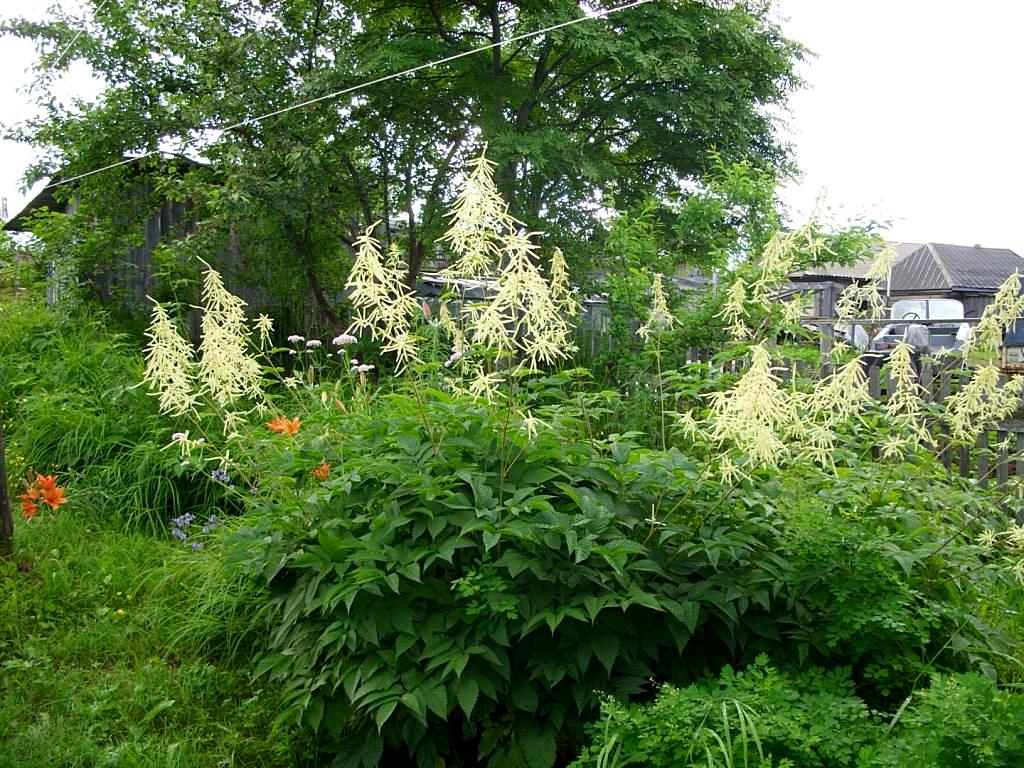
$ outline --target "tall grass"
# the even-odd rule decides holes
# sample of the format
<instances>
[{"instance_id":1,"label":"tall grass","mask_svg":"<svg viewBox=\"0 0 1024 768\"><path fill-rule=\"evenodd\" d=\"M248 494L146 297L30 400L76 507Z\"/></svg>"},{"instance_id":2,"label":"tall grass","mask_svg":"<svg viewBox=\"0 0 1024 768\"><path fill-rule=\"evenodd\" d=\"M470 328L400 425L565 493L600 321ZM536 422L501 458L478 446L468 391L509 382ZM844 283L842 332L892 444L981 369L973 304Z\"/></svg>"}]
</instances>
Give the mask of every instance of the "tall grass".
<instances>
[{"instance_id":1,"label":"tall grass","mask_svg":"<svg viewBox=\"0 0 1024 768\"><path fill-rule=\"evenodd\" d=\"M16 557L0 561L0 721L4 722L0 767L45 768L56 766L286 766L300 765L302 749L291 733L273 728L279 705L276 692L251 685L247 665L241 658L237 663L181 640L182 628L190 625L197 556L183 561L179 546L141 534L122 531L96 519L87 508L70 511L65 507L57 514L16 523Z\"/></svg>"},{"instance_id":2,"label":"tall grass","mask_svg":"<svg viewBox=\"0 0 1024 768\"><path fill-rule=\"evenodd\" d=\"M174 426L158 413L154 399L139 384L145 367L137 344L125 334L112 330L108 316L87 306L64 320L40 305L21 301L0 311L0 401L6 416L10 481L15 484L28 470L59 474L81 500L88 495L92 509L124 526L156 532L165 531L167 521L183 512L206 508L216 500L217 488L202 475L184 472L175 452L166 449Z\"/></svg>"}]
</instances>

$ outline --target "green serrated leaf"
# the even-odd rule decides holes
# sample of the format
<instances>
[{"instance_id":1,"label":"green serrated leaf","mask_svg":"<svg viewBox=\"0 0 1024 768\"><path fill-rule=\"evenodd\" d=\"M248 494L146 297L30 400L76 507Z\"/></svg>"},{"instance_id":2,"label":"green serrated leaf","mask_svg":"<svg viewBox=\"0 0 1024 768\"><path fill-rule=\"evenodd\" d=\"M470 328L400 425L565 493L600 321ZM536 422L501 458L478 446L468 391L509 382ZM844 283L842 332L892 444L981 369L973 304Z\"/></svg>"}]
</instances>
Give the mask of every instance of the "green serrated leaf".
<instances>
[{"instance_id":1,"label":"green serrated leaf","mask_svg":"<svg viewBox=\"0 0 1024 768\"><path fill-rule=\"evenodd\" d=\"M555 761L556 753L556 742L554 729L532 721L528 721L516 729L515 736L516 741L524 755L528 768L551 768Z\"/></svg>"},{"instance_id":2,"label":"green serrated leaf","mask_svg":"<svg viewBox=\"0 0 1024 768\"><path fill-rule=\"evenodd\" d=\"M447 718L448 712L448 695L445 686L438 684L425 683L415 690L416 695L421 696L427 708L441 718Z\"/></svg>"},{"instance_id":3,"label":"green serrated leaf","mask_svg":"<svg viewBox=\"0 0 1024 768\"><path fill-rule=\"evenodd\" d=\"M485 550L485 552L489 551L500 542L500 533L489 531L484 531L482 536Z\"/></svg>"},{"instance_id":4,"label":"green serrated leaf","mask_svg":"<svg viewBox=\"0 0 1024 768\"><path fill-rule=\"evenodd\" d=\"M456 690L456 694L459 704L466 716L467 720L471 719L473 710L477 701L479 693L479 686L475 679L471 676L467 675L459 680Z\"/></svg>"},{"instance_id":5,"label":"green serrated leaf","mask_svg":"<svg viewBox=\"0 0 1024 768\"><path fill-rule=\"evenodd\" d=\"M375 713L374 718L379 733L387 721L395 710L399 702L399 699L394 699L389 702L379 707Z\"/></svg>"},{"instance_id":6,"label":"green serrated leaf","mask_svg":"<svg viewBox=\"0 0 1024 768\"><path fill-rule=\"evenodd\" d=\"M591 642L594 653L598 658L610 675L619 651L619 642L617 637L612 631L606 630L601 632L596 633L591 636Z\"/></svg>"}]
</instances>

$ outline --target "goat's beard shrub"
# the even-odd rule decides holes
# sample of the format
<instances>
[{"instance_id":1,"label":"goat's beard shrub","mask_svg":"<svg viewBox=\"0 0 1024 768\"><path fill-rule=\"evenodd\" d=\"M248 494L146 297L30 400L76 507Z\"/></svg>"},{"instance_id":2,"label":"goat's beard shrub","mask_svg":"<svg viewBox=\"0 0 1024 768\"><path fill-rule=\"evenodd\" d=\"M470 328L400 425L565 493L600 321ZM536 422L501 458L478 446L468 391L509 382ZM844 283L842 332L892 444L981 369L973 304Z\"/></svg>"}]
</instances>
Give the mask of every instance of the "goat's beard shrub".
<instances>
[{"instance_id":1,"label":"goat's beard shrub","mask_svg":"<svg viewBox=\"0 0 1024 768\"><path fill-rule=\"evenodd\" d=\"M897 703L926 669L967 667L971 654L993 647L970 612L968 572L982 564L974 547L959 543L955 527L971 505L974 497L915 467L897 468L884 485L865 463L836 482L834 475L807 466L771 477L757 473L733 486L702 472L715 447L692 444L690 453L641 449L625 438L595 440L584 433L585 414L568 402L535 410L540 426L502 407L434 391L382 396L368 411L311 418L257 472L269 480L242 530L229 543L228 559L270 588L270 631L258 672L286 689L291 715L320 732L326 748L339 752L339 765L474 764L543 768L572 759L581 741L583 723L596 715L601 693L640 698L652 695L655 681L682 684L766 652L779 663L850 665L862 694L873 704ZM331 468L325 480L315 481L309 469L324 462Z\"/></svg>"}]
</instances>

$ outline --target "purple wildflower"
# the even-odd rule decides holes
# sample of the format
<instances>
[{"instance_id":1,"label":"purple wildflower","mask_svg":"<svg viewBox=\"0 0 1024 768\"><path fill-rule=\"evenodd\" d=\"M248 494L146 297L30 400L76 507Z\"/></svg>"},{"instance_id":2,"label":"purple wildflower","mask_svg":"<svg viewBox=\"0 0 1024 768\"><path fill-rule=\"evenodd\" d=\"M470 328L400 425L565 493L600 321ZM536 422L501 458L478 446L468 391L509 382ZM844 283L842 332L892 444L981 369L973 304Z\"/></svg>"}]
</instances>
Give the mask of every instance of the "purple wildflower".
<instances>
[{"instance_id":1,"label":"purple wildflower","mask_svg":"<svg viewBox=\"0 0 1024 768\"><path fill-rule=\"evenodd\" d=\"M187 527L193 523L195 519L194 515L191 513L185 513L185 514L171 521L173 526L183 529Z\"/></svg>"}]
</instances>

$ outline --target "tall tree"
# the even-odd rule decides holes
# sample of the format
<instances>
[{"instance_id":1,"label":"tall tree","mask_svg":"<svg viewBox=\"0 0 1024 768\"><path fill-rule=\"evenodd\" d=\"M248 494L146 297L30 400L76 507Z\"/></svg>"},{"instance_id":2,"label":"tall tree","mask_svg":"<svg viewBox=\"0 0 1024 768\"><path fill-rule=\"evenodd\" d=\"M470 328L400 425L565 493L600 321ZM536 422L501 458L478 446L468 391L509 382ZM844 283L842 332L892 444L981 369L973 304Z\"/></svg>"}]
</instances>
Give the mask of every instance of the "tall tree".
<instances>
[{"instance_id":1,"label":"tall tree","mask_svg":"<svg viewBox=\"0 0 1024 768\"><path fill-rule=\"evenodd\" d=\"M531 226L551 230L569 253L590 249L602 238L601 195L610 189L621 206L675 193L703 174L712 161L747 162L773 171L786 165L786 153L775 134L771 114L797 82L792 68L802 52L768 19L768 1L661 0L615 12L616 2L560 0L388 0L384 2L313 0L123 0L115 4L92 0L94 9L87 24L59 15L48 23L8 22L3 30L39 40L43 81L54 52L72 46L61 64L77 58L87 61L107 85L96 103L49 108L45 117L28 125L22 136L50 150L36 175L61 170L70 176L133 154L162 148L200 155L210 166L163 179L163 190L193 200L201 227L191 242L213 252L241 233L254 273L277 293L306 292L331 312L330 291L342 278L341 246L378 220L385 239L401 244L413 282L443 228L454 176L483 141L499 167L499 185L513 212ZM487 50L338 96L329 95L374 79L488 45ZM82 181L102 199L103 174ZM529 33L575 19L583 21L534 36ZM299 109L278 111L322 96L327 98Z\"/></svg>"}]
</instances>

